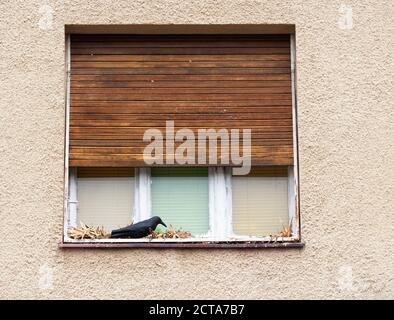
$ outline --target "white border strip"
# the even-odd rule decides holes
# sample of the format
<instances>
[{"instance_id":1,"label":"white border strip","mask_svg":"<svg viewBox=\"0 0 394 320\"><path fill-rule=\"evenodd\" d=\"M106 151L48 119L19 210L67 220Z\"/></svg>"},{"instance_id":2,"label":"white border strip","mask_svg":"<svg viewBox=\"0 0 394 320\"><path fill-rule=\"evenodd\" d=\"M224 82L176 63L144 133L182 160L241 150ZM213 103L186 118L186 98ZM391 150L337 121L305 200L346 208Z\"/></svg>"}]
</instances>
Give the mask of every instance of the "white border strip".
<instances>
[{"instance_id":1,"label":"white border strip","mask_svg":"<svg viewBox=\"0 0 394 320\"><path fill-rule=\"evenodd\" d=\"M298 172L299 174L298 165L298 139L297 116L297 112L296 85L296 51L295 34L290 34L291 60L291 75L292 97L292 110L293 140L293 159L294 165L293 173L294 179L294 218L295 226L293 227L295 230L294 234L297 240L301 240L301 231L300 226L301 224L299 206L299 195Z\"/></svg>"},{"instance_id":2,"label":"white border strip","mask_svg":"<svg viewBox=\"0 0 394 320\"><path fill-rule=\"evenodd\" d=\"M77 206L78 202L77 195L77 168L75 167L71 167L73 168L69 168L69 194L68 207L68 211L69 213L67 222L69 227L77 227L78 223L77 218Z\"/></svg>"},{"instance_id":3,"label":"white border strip","mask_svg":"<svg viewBox=\"0 0 394 320\"><path fill-rule=\"evenodd\" d=\"M180 242L185 243L194 243L219 242L223 243L232 242L254 242L258 243L277 242L291 242L296 239L293 237L244 237L240 236L238 237L234 236L234 237L223 238L213 237L197 237L182 239L152 239L150 240L146 238L136 239L98 239L94 240L90 239L79 240L67 238L69 239L65 243L78 243L82 244L91 243L153 243L151 242L158 243L176 243Z\"/></svg>"},{"instance_id":4,"label":"white border strip","mask_svg":"<svg viewBox=\"0 0 394 320\"><path fill-rule=\"evenodd\" d=\"M209 222L210 228L208 233L212 238L221 239L226 239L231 237L233 233L232 228L232 210L231 187L231 168L221 167L209 167L208 171L209 187Z\"/></svg>"},{"instance_id":5,"label":"white border strip","mask_svg":"<svg viewBox=\"0 0 394 320\"><path fill-rule=\"evenodd\" d=\"M151 168L135 168L135 181L134 198L134 202L133 223L135 223L148 219L152 216L151 209Z\"/></svg>"},{"instance_id":6,"label":"white border strip","mask_svg":"<svg viewBox=\"0 0 394 320\"><path fill-rule=\"evenodd\" d=\"M294 179L294 166L288 166L288 203L289 221L289 225L291 225L292 232L293 236L297 234L297 227L295 211L295 197L294 184L295 186Z\"/></svg>"},{"instance_id":7,"label":"white border strip","mask_svg":"<svg viewBox=\"0 0 394 320\"><path fill-rule=\"evenodd\" d=\"M70 107L70 78L71 66L70 64L71 60L70 39L70 35L67 35L66 42L66 92L65 96L66 102L65 109L65 142L64 149L65 147L64 172L64 212L63 235L63 239L66 240L67 238L67 232L69 220L69 129Z\"/></svg>"}]
</instances>

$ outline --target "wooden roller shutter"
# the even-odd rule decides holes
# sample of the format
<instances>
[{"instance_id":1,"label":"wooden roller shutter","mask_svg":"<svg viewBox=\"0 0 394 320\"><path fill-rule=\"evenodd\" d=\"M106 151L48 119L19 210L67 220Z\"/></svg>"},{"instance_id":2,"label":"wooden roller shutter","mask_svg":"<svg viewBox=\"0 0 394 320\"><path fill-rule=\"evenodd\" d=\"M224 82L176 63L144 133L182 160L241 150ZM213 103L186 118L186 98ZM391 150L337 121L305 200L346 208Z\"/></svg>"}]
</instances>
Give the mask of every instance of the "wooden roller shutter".
<instances>
[{"instance_id":1,"label":"wooden roller shutter","mask_svg":"<svg viewBox=\"0 0 394 320\"><path fill-rule=\"evenodd\" d=\"M196 133L198 128L229 129L243 129L248 128L252 130L252 165L293 165L291 69L290 35L99 35L71 35L71 89L70 112L70 166L107 167L146 166L142 154L147 143L142 140L145 129L158 128L165 134L165 120L174 120L175 130L188 127Z\"/></svg>"}]
</instances>

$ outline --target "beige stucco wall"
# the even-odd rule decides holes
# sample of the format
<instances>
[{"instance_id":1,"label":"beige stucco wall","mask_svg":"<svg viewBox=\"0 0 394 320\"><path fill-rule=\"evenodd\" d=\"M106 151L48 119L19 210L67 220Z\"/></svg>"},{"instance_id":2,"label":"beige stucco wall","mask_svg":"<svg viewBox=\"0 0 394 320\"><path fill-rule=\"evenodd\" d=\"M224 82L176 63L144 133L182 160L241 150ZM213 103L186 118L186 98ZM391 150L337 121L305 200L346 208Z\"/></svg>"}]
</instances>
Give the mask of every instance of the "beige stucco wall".
<instances>
[{"instance_id":1,"label":"beige stucco wall","mask_svg":"<svg viewBox=\"0 0 394 320\"><path fill-rule=\"evenodd\" d=\"M262 1L258 0L88 1L2 0L0 4L0 213L0 298L327 298L394 298L393 216L394 188L393 25L394 1L345 1L353 10L353 29L343 29L339 22L341 1ZM288 250L159 250L129 249L117 250L61 249L57 246L61 238L63 217L63 178L65 91L65 26L71 24L295 24L297 37L298 105L302 231L305 248ZM45 11L48 4L53 11L52 29L45 29Z\"/></svg>"}]
</instances>

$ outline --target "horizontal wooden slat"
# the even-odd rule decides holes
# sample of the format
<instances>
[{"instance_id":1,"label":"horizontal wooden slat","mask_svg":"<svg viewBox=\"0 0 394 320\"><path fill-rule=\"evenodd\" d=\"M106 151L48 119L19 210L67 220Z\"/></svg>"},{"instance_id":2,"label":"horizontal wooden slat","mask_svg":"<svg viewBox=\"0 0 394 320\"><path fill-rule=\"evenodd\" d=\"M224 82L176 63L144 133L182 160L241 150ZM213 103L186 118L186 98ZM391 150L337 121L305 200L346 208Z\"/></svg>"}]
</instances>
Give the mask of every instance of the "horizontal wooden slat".
<instances>
[{"instance_id":1,"label":"horizontal wooden slat","mask_svg":"<svg viewBox=\"0 0 394 320\"><path fill-rule=\"evenodd\" d=\"M73 167L138 167L145 166L143 158L139 158L127 159L126 160L115 157L109 160L97 159L98 158L88 159L70 159L70 166ZM254 166L275 165L288 166L293 165L293 157L269 156L264 156L254 155L251 161L251 165ZM195 167L205 167L209 164L200 164L197 162L191 166ZM163 165L154 164L148 165L152 167L170 166L164 162ZM231 164L221 164L221 166L241 166L230 163Z\"/></svg>"},{"instance_id":2,"label":"horizontal wooden slat","mask_svg":"<svg viewBox=\"0 0 394 320\"><path fill-rule=\"evenodd\" d=\"M290 67L290 43L288 35L164 35L72 35L71 52L70 149L70 165L85 167L129 167L146 165L142 156L147 143L142 140L147 129L154 128L161 130L165 136L166 121L175 121L175 129L190 128L197 138L199 129L252 129L252 165L291 165L293 161L292 97ZM205 142L195 142L196 152ZM273 168L266 174L279 174ZM239 145L243 146L242 133ZM218 149L223 144L219 138ZM182 143L176 142L175 147Z\"/></svg>"},{"instance_id":3,"label":"horizontal wooden slat","mask_svg":"<svg viewBox=\"0 0 394 320\"><path fill-rule=\"evenodd\" d=\"M163 41L151 41L147 40L143 41L109 41L73 42L71 47L72 49L83 48L160 48L289 48L289 42L284 40L266 40L262 41L254 40L248 40L240 41L232 40L210 41L204 41L200 40L190 41L170 40Z\"/></svg>"},{"instance_id":4,"label":"horizontal wooden slat","mask_svg":"<svg viewBox=\"0 0 394 320\"><path fill-rule=\"evenodd\" d=\"M251 75L173 75L175 74L169 75L120 75L116 74L110 75L88 75L84 74L82 75L71 73L71 80L90 81L270 81L287 80L291 80L290 73L282 74L273 74Z\"/></svg>"},{"instance_id":5,"label":"horizontal wooden slat","mask_svg":"<svg viewBox=\"0 0 394 320\"><path fill-rule=\"evenodd\" d=\"M174 55L178 54L185 55L194 54L198 55L207 54L215 55L224 54L249 54L254 55L261 54L259 55L270 54L268 55L277 54L290 54L290 46L286 47L273 47L263 48L259 47L249 48L242 47L236 48L226 47L228 48L179 48L181 47L173 48L143 48L139 47L131 48L101 48L97 47L87 48L72 48L71 54L86 54L90 55L98 54L125 55L136 54L140 55L143 54L147 55L168 54Z\"/></svg>"},{"instance_id":6,"label":"horizontal wooden slat","mask_svg":"<svg viewBox=\"0 0 394 320\"><path fill-rule=\"evenodd\" d=\"M147 128L145 127L81 127L76 127L72 126L70 129L70 133L73 135L78 136L78 134L83 135L107 135L139 135L141 138ZM259 127L253 127L253 137L257 135L260 131L266 133L277 134L281 132L292 132L292 126L261 126ZM190 128L196 135L198 132L197 130L201 128L210 128L206 126L204 127L197 127L199 128L191 127ZM242 127L238 126L228 129L250 129L250 126L244 126ZM158 126L153 128L161 130L164 134L165 130L165 127L160 127ZM214 128L220 129L216 127Z\"/></svg>"},{"instance_id":7,"label":"horizontal wooden slat","mask_svg":"<svg viewBox=\"0 0 394 320\"><path fill-rule=\"evenodd\" d=\"M116 69L123 68L290 68L290 61L251 61L247 60L247 61L228 62L224 61L210 62L195 62L191 61L187 62L178 62L180 61L172 62L126 62L122 61L122 62L117 61L113 62L92 62L88 61L76 62L73 63L73 68L112 68Z\"/></svg>"},{"instance_id":8,"label":"horizontal wooden slat","mask_svg":"<svg viewBox=\"0 0 394 320\"><path fill-rule=\"evenodd\" d=\"M138 88L167 88L165 89L185 88L189 89L194 88L264 88L283 87L288 88L290 85L290 81L135 81L131 82L123 81L79 81L75 80L70 83L76 93L75 89L84 88L125 88L129 89Z\"/></svg>"},{"instance_id":9,"label":"horizontal wooden slat","mask_svg":"<svg viewBox=\"0 0 394 320\"><path fill-rule=\"evenodd\" d=\"M189 67L171 68L158 67L156 68L152 67L148 68L94 68L71 68L71 74L90 75L132 75L253 75L276 74L290 74L290 68L280 67L282 68L244 68L240 67L214 68L193 68Z\"/></svg>"},{"instance_id":10,"label":"horizontal wooden slat","mask_svg":"<svg viewBox=\"0 0 394 320\"><path fill-rule=\"evenodd\" d=\"M138 154L142 153L146 146L145 144L141 146L125 147L105 147L99 146L101 147L74 146L70 148L71 152L76 155L81 154L98 154L102 155L123 154L127 155L130 154ZM291 146L287 145L281 146L276 146L269 145L271 146L260 146L256 147L252 146L252 150L255 150L257 154L269 154L273 152L284 153L291 153ZM218 154L220 154L220 147L217 151Z\"/></svg>"},{"instance_id":11,"label":"horizontal wooden slat","mask_svg":"<svg viewBox=\"0 0 394 320\"><path fill-rule=\"evenodd\" d=\"M121 162L126 161L133 161L138 160L144 163L146 158L148 160L157 157L153 155L153 156L146 155L146 157L143 156L143 149L137 149L136 153L128 154L118 154L120 153L109 154L85 153L71 153L70 160L82 160L113 161L117 161ZM290 153L284 152L285 153L280 153L275 150L267 150L267 153L254 153L252 160L256 158L263 159L281 159L281 161L289 161L291 157ZM212 160L219 160L220 165L229 164L230 166L231 162L229 161L220 161L223 159L228 157L226 156L214 155L210 157L208 155L206 158L206 164L215 164ZM176 154L168 154L162 158L165 162L169 159L174 158ZM196 156L195 158L195 164L199 163ZM291 163L286 163L287 165L291 165Z\"/></svg>"},{"instance_id":12,"label":"horizontal wooden slat","mask_svg":"<svg viewBox=\"0 0 394 320\"><path fill-rule=\"evenodd\" d=\"M72 153L70 159L72 166L74 162L84 160L90 161L89 167L96 162L104 162L102 166L131 166L129 167L139 166L146 161L153 158L148 156L144 157L140 152L144 151L139 149L139 152L134 154L110 154L106 155L92 154L78 154ZM268 165L273 162L277 165L292 165L292 156L288 153L279 153L275 151L268 151L264 154L254 154L252 160L252 165L256 165L256 161L261 162L261 165ZM206 157L205 166L210 165L217 165L218 162L221 165L237 165L228 161L222 161L223 157L217 155L211 158ZM188 164L194 166L197 164L200 165L203 163L197 161L195 157L194 163ZM168 161L166 156L163 159L164 164ZM115 165L107 164L110 161L114 162ZM169 155L171 158L175 155Z\"/></svg>"},{"instance_id":13,"label":"horizontal wooden slat","mask_svg":"<svg viewBox=\"0 0 394 320\"><path fill-rule=\"evenodd\" d=\"M70 140L70 146L74 147L75 146L98 147L100 146L109 147L129 147L131 146L136 147L145 146L148 144L142 140L141 137L137 138L135 139L131 139L127 140L123 139L107 139L91 140L87 139L75 140ZM292 139L288 139L253 139L253 145L256 146L292 146ZM196 146L207 144L208 142L205 140L196 143ZM218 140L218 147L221 147L222 140ZM174 145L177 146L183 142L174 142ZM163 139L163 144L165 145L167 141L166 139ZM223 140L226 142L231 142L231 140ZM243 145L241 140L240 146Z\"/></svg>"},{"instance_id":14,"label":"horizontal wooden slat","mask_svg":"<svg viewBox=\"0 0 394 320\"><path fill-rule=\"evenodd\" d=\"M209 41L213 42L228 41L264 41L275 40L290 41L290 34L219 34L215 35L199 34L170 34L166 35L148 34L135 34L131 35L125 34L73 34L71 37L72 43L86 42L130 41L134 42L145 41L186 41L190 42L197 41Z\"/></svg>"},{"instance_id":15,"label":"horizontal wooden slat","mask_svg":"<svg viewBox=\"0 0 394 320\"><path fill-rule=\"evenodd\" d=\"M233 107L254 107L277 106L286 106L291 105L291 101L288 99L270 99L260 100L253 100L224 101L152 101L84 101L75 101L72 103L72 107L104 107L132 107L136 109L144 107L150 107L153 112L156 108L169 107L173 108L178 107L190 107L194 108L199 107L205 108L218 107L222 107L226 108ZM172 109L176 111L178 109Z\"/></svg>"},{"instance_id":16,"label":"horizontal wooden slat","mask_svg":"<svg viewBox=\"0 0 394 320\"><path fill-rule=\"evenodd\" d=\"M269 94L282 93L291 93L291 88L287 87L269 87L267 88L73 88L70 94L106 94L104 95L113 94L142 94L146 95L163 94L179 94L183 95L192 94L259 94L265 93Z\"/></svg>"},{"instance_id":17,"label":"horizontal wooden slat","mask_svg":"<svg viewBox=\"0 0 394 320\"><path fill-rule=\"evenodd\" d=\"M280 99L291 100L291 93L285 94L237 94L108 94L103 95L97 94L71 94L71 102L78 101L133 101L137 100L142 101L158 101L162 100L171 101L233 101L244 99L243 100L271 99L269 100Z\"/></svg>"},{"instance_id":18,"label":"horizontal wooden slat","mask_svg":"<svg viewBox=\"0 0 394 320\"><path fill-rule=\"evenodd\" d=\"M106 120L98 119L71 119L70 124L73 127L140 127L146 128L155 127L164 127L166 123L161 119L153 119L141 121L137 121L133 119L104 119ZM244 119L227 119L224 128L245 128L274 127L278 126L282 127L291 126L292 124L292 119L260 119L256 120ZM201 121L202 120L177 120L175 123L176 127L181 128L201 128ZM208 119L204 120L204 125L202 128L220 128L218 125L222 119L219 118L215 119Z\"/></svg>"},{"instance_id":19,"label":"horizontal wooden slat","mask_svg":"<svg viewBox=\"0 0 394 320\"><path fill-rule=\"evenodd\" d=\"M164 55L116 55L82 55L74 54L70 56L72 62L83 61L104 61L123 62L121 61L138 62L144 61L151 62L156 61L172 62L176 61L181 62L187 62L210 61L208 62L217 61L231 61L235 62L252 61L290 61L288 54L258 55L198 55L194 54L188 55L174 55L170 54Z\"/></svg>"},{"instance_id":20,"label":"horizontal wooden slat","mask_svg":"<svg viewBox=\"0 0 394 320\"><path fill-rule=\"evenodd\" d=\"M290 105L288 106L262 106L224 107L196 107L192 106L180 107L173 106L165 107L155 107L155 110L150 106L142 106L138 107L126 106L118 106L112 107L108 106L101 107L92 106L78 107L73 107L71 111L71 115L76 114L97 114L123 114L133 116L137 120L141 120L159 115L163 119L169 120L174 119L180 119L184 116L192 116L197 119L207 119L215 117L215 118L230 115L238 116L240 119L245 118L257 117L265 115L275 117L276 114L281 114L285 113L282 117L290 117L291 107Z\"/></svg>"},{"instance_id":21,"label":"horizontal wooden slat","mask_svg":"<svg viewBox=\"0 0 394 320\"><path fill-rule=\"evenodd\" d=\"M142 141L144 132L143 133L140 129L130 133L117 133L117 131L108 132L101 132L101 130L96 130L96 128L90 129L88 131L82 130L87 128L80 128L76 131L71 127L71 132L73 139L78 140L123 140ZM272 132L259 132L255 130L252 132L253 142L262 139L292 139L292 131ZM194 129L191 129L196 137L199 132Z\"/></svg>"},{"instance_id":22,"label":"horizontal wooden slat","mask_svg":"<svg viewBox=\"0 0 394 320\"><path fill-rule=\"evenodd\" d=\"M105 116L101 113L71 113L71 121L78 120L98 120L103 121L104 116L107 121L111 120L122 121L133 121L142 120L147 121L154 120L167 121L171 120L176 121L178 126L178 121L193 121L200 124L202 120L211 121L226 120L248 120L252 119L257 120L278 120L291 119L291 117L288 113L280 112L276 113L267 111L252 113L231 113L211 114L213 113L205 114L198 114L178 113L152 114L147 111L142 114L111 113L106 113Z\"/></svg>"}]
</instances>

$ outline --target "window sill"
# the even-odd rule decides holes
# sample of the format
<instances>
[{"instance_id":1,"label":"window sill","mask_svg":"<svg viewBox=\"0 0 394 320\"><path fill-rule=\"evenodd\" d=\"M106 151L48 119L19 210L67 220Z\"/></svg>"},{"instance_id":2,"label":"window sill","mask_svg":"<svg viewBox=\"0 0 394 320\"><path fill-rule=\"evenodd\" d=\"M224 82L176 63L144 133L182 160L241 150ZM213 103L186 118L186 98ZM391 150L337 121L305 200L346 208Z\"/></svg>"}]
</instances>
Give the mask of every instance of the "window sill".
<instances>
[{"instance_id":1,"label":"window sill","mask_svg":"<svg viewBox=\"0 0 394 320\"><path fill-rule=\"evenodd\" d=\"M303 248L306 244L298 240L274 241L196 241L194 242L190 241L186 242L178 241L135 241L116 241L84 240L75 240L71 242L63 242L59 244L60 248L116 248L187 248L195 248L199 249L204 248L214 248L227 249L248 248Z\"/></svg>"}]
</instances>

